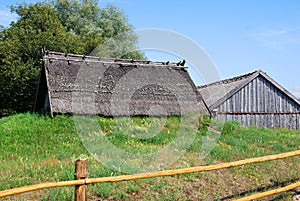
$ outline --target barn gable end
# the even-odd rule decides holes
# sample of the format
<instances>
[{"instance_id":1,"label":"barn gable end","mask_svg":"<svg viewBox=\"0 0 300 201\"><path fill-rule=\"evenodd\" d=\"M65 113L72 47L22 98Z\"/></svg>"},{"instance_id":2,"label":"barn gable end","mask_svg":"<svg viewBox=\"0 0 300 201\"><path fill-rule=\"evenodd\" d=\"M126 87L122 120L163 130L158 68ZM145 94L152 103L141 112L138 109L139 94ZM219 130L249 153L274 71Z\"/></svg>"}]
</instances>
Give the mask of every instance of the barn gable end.
<instances>
[{"instance_id":1,"label":"barn gable end","mask_svg":"<svg viewBox=\"0 0 300 201\"><path fill-rule=\"evenodd\" d=\"M94 114L106 116L137 116L141 115L152 116L179 115L202 112L209 115L210 113L199 92L190 77L185 67L176 65L175 63L169 63L113 59L102 59L97 57L67 54L54 52L47 52L44 56L43 63L44 63L40 79L40 83L35 106L35 110L39 111L48 107L52 115L55 114L69 114L73 113L84 114Z\"/></svg>"},{"instance_id":2,"label":"barn gable end","mask_svg":"<svg viewBox=\"0 0 300 201\"><path fill-rule=\"evenodd\" d=\"M245 75L204 86L198 88L203 95L206 101L204 94L208 96L210 91L217 86L224 86L223 94L216 100L210 103L209 107L215 114L215 118L220 121L224 122L232 120L237 120L244 126L250 126L252 125L260 127L277 128L284 127L290 129L300 129L300 106L299 102L295 97L262 71L255 71L255 72ZM233 88L230 90L229 84Z\"/></svg>"}]
</instances>

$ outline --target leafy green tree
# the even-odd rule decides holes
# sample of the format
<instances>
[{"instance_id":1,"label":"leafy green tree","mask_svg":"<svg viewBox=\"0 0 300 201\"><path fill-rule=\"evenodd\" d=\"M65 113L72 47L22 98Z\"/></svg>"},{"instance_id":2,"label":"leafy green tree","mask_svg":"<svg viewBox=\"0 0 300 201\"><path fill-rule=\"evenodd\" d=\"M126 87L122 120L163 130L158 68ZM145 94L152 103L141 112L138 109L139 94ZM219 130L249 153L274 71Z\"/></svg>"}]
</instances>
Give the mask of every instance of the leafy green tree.
<instances>
[{"instance_id":1,"label":"leafy green tree","mask_svg":"<svg viewBox=\"0 0 300 201\"><path fill-rule=\"evenodd\" d=\"M88 46L88 53L96 56L120 58L139 59L145 59L145 57L136 47L137 37L133 31L133 26L129 24L127 19L122 10L117 8L113 5L109 5L105 8L101 9L98 6L98 0L49 0L50 3L58 13L61 23L71 32L82 37L82 39Z\"/></svg>"},{"instance_id":2,"label":"leafy green tree","mask_svg":"<svg viewBox=\"0 0 300 201\"><path fill-rule=\"evenodd\" d=\"M54 8L57 11L62 24L67 28L67 30L82 36L85 35L91 35L95 36L101 31L99 26L98 28L97 23L99 20L101 11L97 4L98 4L98 0L85 0L81 1L75 0L50 0L49 2Z\"/></svg>"},{"instance_id":3,"label":"leafy green tree","mask_svg":"<svg viewBox=\"0 0 300 201\"><path fill-rule=\"evenodd\" d=\"M104 57L113 57L139 59L144 59L143 54L136 49L137 36L133 32L133 27L128 23L126 18L122 11L111 5L103 9L98 8L98 0L46 0L45 2L33 4L22 4L11 7L12 12L14 12L18 15L18 19L7 28L0 26L0 113L0 117L19 112L30 111L34 104L36 91L38 84L38 79L42 63L42 48L53 51L80 54L91 54Z\"/></svg>"},{"instance_id":4,"label":"leafy green tree","mask_svg":"<svg viewBox=\"0 0 300 201\"><path fill-rule=\"evenodd\" d=\"M79 37L68 32L66 28L60 23L57 12L52 9L48 4L40 3L28 5L24 4L12 7L12 11L18 14L19 17L17 22L13 22L9 28L1 30L0 35L0 100L0 116L3 116L18 112L30 111L34 104L39 74L41 66L42 51L42 47L55 51L82 53L85 49Z\"/></svg>"}]
</instances>

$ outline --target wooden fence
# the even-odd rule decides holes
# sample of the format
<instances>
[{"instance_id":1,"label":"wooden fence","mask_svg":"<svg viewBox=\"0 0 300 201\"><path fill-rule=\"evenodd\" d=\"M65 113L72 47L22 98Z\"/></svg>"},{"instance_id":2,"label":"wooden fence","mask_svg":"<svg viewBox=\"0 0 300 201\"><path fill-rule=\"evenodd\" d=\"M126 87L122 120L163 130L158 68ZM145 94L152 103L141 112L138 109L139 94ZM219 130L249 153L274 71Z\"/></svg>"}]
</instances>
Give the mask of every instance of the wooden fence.
<instances>
[{"instance_id":1,"label":"wooden fence","mask_svg":"<svg viewBox=\"0 0 300 201\"><path fill-rule=\"evenodd\" d=\"M214 165L195 167L173 170L169 170L139 174L118 176L98 178L87 178L88 172L87 159L77 160L75 164L75 180L71 181L67 181L47 183L40 184L18 188L8 190L0 191L0 198L33 191L51 188L66 187L71 186L75 186L75 201L87 201L87 185L92 184L102 183L109 182L116 182L143 179L166 176L171 176L175 175L191 173L204 172L223 169L228 168L241 166L275 160L288 158L291 157L300 156L300 150L285 153L254 158L231 162ZM238 199L236 201L246 201L260 198L284 192L300 187L300 180L299 182L277 189Z\"/></svg>"}]
</instances>

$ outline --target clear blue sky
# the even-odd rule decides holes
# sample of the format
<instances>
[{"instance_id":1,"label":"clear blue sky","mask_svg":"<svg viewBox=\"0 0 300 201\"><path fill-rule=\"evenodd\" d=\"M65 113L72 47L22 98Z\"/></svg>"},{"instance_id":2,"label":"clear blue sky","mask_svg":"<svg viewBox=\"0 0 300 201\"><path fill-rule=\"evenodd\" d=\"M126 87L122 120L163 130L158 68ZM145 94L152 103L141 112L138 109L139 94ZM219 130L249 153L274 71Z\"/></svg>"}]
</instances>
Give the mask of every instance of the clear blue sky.
<instances>
[{"instance_id":1,"label":"clear blue sky","mask_svg":"<svg viewBox=\"0 0 300 201\"><path fill-rule=\"evenodd\" d=\"M300 0L263 0L195 0L178 1L164 0L100 0L99 6L103 8L106 4L111 3L122 9L128 18L128 20L136 29L147 28L160 28L174 31L180 33L193 40L201 47L205 50L212 59L216 66L221 78L227 78L261 69L264 71L285 88L300 98ZM9 5L24 2L37 2L33 0L0 1L0 24L7 25L17 17L9 13Z\"/></svg>"}]
</instances>

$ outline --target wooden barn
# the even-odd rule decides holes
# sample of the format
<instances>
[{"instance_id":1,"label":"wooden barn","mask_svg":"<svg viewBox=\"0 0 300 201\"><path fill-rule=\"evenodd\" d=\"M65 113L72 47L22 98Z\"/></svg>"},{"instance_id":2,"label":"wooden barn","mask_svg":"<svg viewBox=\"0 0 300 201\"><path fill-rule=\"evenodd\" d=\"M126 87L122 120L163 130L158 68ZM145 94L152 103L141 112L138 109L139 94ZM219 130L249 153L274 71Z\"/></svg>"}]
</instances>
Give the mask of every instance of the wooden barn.
<instances>
[{"instance_id":1,"label":"wooden barn","mask_svg":"<svg viewBox=\"0 0 300 201\"><path fill-rule=\"evenodd\" d=\"M237 120L244 126L249 126L251 125L259 127L275 128L300 129L300 104L299 100L281 86L265 73L260 70L248 74L229 79L224 80L198 87L198 89L212 113L214 118L222 122L233 120Z\"/></svg>"},{"instance_id":2,"label":"wooden barn","mask_svg":"<svg viewBox=\"0 0 300 201\"><path fill-rule=\"evenodd\" d=\"M96 57L61 53L48 51L43 56L43 67L41 73L38 92L36 98L35 111L47 110L54 114L95 114L105 116L154 116L177 115L184 115L197 112L201 112L210 115L209 111L200 94L189 75L186 67L174 63L112 59L105 59Z\"/></svg>"}]
</instances>

